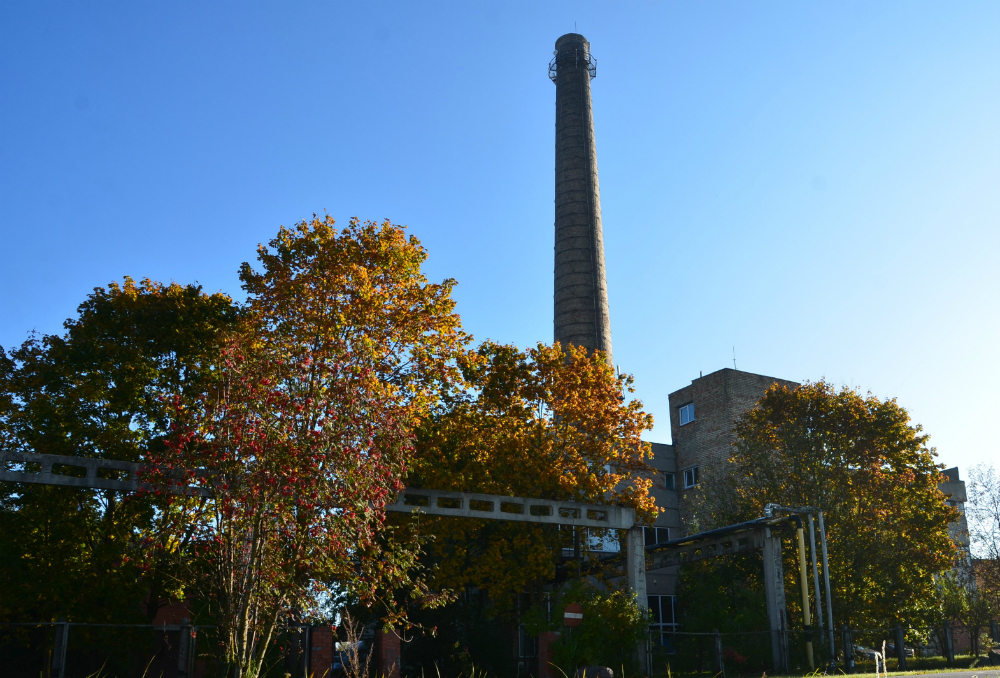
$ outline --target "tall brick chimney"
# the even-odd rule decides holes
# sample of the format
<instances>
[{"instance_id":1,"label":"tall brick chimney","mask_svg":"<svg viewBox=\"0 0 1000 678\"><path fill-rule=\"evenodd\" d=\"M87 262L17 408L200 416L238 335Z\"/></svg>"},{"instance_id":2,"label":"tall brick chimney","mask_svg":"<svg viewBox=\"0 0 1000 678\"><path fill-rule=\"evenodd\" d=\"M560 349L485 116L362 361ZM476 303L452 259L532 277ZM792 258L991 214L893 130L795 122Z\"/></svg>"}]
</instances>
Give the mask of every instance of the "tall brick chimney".
<instances>
[{"instance_id":1,"label":"tall brick chimney","mask_svg":"<svg viewBox=\"0 0 1000 678\"><path fill-rule=\"evenodd\" d=\"M613 365L612 348L602 230L599 184L591 98L591 80L596 74L596 60L590 55L590 44L581 34L569 33L557 39L555 55L549 66L549 76L556 86L555 236L554 339L565 345L569 343L604 352L608 363Z\"/></svg>"}]
</instances>

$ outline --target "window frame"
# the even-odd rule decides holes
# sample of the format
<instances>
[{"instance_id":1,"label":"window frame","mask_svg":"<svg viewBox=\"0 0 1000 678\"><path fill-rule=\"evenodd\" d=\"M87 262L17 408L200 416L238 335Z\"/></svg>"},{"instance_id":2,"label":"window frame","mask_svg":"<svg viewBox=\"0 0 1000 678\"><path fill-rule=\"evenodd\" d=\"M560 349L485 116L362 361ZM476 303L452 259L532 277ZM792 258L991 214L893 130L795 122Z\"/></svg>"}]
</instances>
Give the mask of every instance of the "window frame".
<instances>
[{"instance_id":1,"label":"window frame","mask_svg":"<svg viewBox=\"0 0 1000 678\"><path fill-rule=\"evenodd\" d=\"M684 490L695 488L699 483L698 465L694 465L683 470L684 478ZM689 471L691 474L691 483L688 482L688 477Z\"/></svg>"},{"instance_id":2,"label":"window frame","mask_svg":"<svg viewBox=\"0 0 1000 678\"><path fill-rule=\"evenodd\" d=\"M676 479L676 472L664 472L664 489L669 490L677 490Z\"/></svg>"},{"instance_id":3,"label":"window frame","mask_svg":"<svg viewBox=\"0 0 1000 678\"><path fill-rule=\"evenodd\" d=\"M683 405L678 408L680 426L684 426L694 422L695 420L695 410L693 401ZM686 414L689 416L685 419Z\"/></svg>"}]
</instances>

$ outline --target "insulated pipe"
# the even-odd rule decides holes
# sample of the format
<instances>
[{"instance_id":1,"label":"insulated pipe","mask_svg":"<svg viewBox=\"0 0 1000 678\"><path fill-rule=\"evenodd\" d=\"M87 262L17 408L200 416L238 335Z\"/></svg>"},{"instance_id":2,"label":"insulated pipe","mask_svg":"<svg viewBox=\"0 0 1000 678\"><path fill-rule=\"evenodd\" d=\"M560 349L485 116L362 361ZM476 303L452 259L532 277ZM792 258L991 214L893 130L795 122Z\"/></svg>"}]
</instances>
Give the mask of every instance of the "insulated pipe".
<instances>
[{"instance_id":1,"label":"insulated pipe","mask_svg":"<svg viewBox=\"0 0 1000 678\"><path fill-rule=\"evenodd\" d=\"M811 619L809 599L804 536L803 523L799 519L798 524L797 533L799 564L804 626L806 641L806 650L807 660L810 671L815 670L811 632Z\"/></svg>"},{"instance_id":2,"label":"insulated pipe","mask_svg":"<svg viewBox=\"0 0 1000 678\"><path fill-rule=\"evenodd\" d=\"M823 512L820 510L818 515L822 553L825 591L826 595L828 627L829 639L829 666L832 672L836 665L835 660L835 652L834 633L831 592L827 546ZM845 656L847 651L845 647Z\"/></svg>"},{"instance_id":3,"label":"insulated pipe","mask_svg":"<svg viewBox=\"0 0 1000 678\"><path fill-rule=\"evenodd\" d=\"M813 516L810 512L808 516L808 520L810 544L810 551L814 589L814 597L816 608L816 624L820 639L821 641L823 637L823 609L818 572L817 557L815 534L815 525Z\"/></svg>"}]
</instances>

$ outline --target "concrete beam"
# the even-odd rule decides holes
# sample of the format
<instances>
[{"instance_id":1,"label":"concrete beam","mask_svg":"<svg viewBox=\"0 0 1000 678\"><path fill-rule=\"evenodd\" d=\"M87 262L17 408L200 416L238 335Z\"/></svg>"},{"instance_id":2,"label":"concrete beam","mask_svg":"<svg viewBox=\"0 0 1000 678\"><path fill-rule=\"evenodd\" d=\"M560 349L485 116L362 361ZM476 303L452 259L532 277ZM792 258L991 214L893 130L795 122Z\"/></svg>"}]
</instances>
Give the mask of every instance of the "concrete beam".
<instances>
[{"instance_id":1,"label":"concrete beam","mask_svg":"<svg viewBox=\"0 0 1000 678\"><path fill-rule=\"evenodd\" d=\"M143 487L138 477L142 464L131 462L74 456L28 453L0 450L0 481L129 492L137 491ZM211 496L210 490L202 487L178 488L175 492L198 496ZM10 465L21 466L20 470L9 470Z\"/></svg>"},{"instance_id":2,"label":"concrete beam","mask_svg":"<svg viewBox=\"0 0 1000 678\"><path fill-rule=\"evenodd\" d=\"M692 540L688 543L675 545L665 548L661 545L658 550L650 553L651 569L658 569L687 563L727 554L753 551L763 546L763 530L759 528L710 539L702 539Z\"/></svg>"},{"instance_id":3,"label":"concrete beam","mask_svg":"<svg viewBox=\"0 0 1000 678\"><path fill-rule=\"evenodd\" d=\"M635 511L631 508L529 498L421 489L407 489L400 493L394 503L387 506L386 511L443 516L489 519L595 528L628 530L635 525ZM0 451L0 481L131 492L142 489L138 477L142 465L138 463L85 457ZM211 496L210 489L202 487L189 487L176 490L199 496ZM9 470L10 465L20 466L19 470Z\"/></svg>"},{"instance_id":4,"label":"concrete beam","mask_svg":"<svg viewBox=\"0 0 1000 678\"><path fill-rule=\"evenodd\" d=\"M508 496L409 488L399 494L396 502L386 506L387 511L443 516L503 520L541 524L564 525L581 527L629 530L635 525L635 509L625 507Z\"/></svg>"}]
</instances>

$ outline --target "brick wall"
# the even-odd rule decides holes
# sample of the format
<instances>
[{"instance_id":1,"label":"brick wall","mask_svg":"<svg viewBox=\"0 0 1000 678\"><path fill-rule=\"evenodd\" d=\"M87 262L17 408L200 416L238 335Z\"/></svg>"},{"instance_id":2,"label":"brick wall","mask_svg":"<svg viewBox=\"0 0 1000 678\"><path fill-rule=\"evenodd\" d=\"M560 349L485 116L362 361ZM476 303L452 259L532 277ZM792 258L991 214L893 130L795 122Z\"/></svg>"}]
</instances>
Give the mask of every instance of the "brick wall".
<instances>
[{"instance_id":1,"label":"brick wall","mask_svg":"<svg viewBox=\"0 0 1000 678\"><path fill-rule=\"evenodd\" d=\"M552 658L551 645L557 641L561 634L558 632L547 632L540 633L538 640L538 668L539 678L556 678L563 675L556 667L552 665Z\"/></svg>"},{"instance_id":2,"label":"brick wall","mask_svg":"<svg viewBox=\"0 0 1000 678\"><path fill-rule=\"evenodd\" d=\"M688 507L685 501L684 470L697 466L700 474L713 463L721 463L728 457L735 438L733 428L739 417L751 408L771 385L776 383L791 388L799 386L798 382L726 368L695 379L691 384L669 395L671 433L676 457L678 490L680 495L680 511L682 520L688 517ZM680 426L680 409L690 403L694 403L694 421Z\"/></svg>"},{"instance_id":3,"label":"brick wall","mask_svg":"<svg viewBox=\"0 0 1000 678\"><path fill-rule=\"evenodd\" d=\"M400 637L393 631L385 632L380 629L376 634L377 659L378 657L377 672L378 678L400 678L401 672L401 648Z\"/></svg>"},{"instance_id":4,"label":"brick wall","mask_svg":"<svg viewBox=\"0 0 1000 678\"><path fill-rule=\"evenodd\" d=\"M313 678L323 678L329 675L332 669L335 637L333 628L325 626L311 628L310 643L310 652L309 665L310 673Z\"/></svg>"}]
</instances>

